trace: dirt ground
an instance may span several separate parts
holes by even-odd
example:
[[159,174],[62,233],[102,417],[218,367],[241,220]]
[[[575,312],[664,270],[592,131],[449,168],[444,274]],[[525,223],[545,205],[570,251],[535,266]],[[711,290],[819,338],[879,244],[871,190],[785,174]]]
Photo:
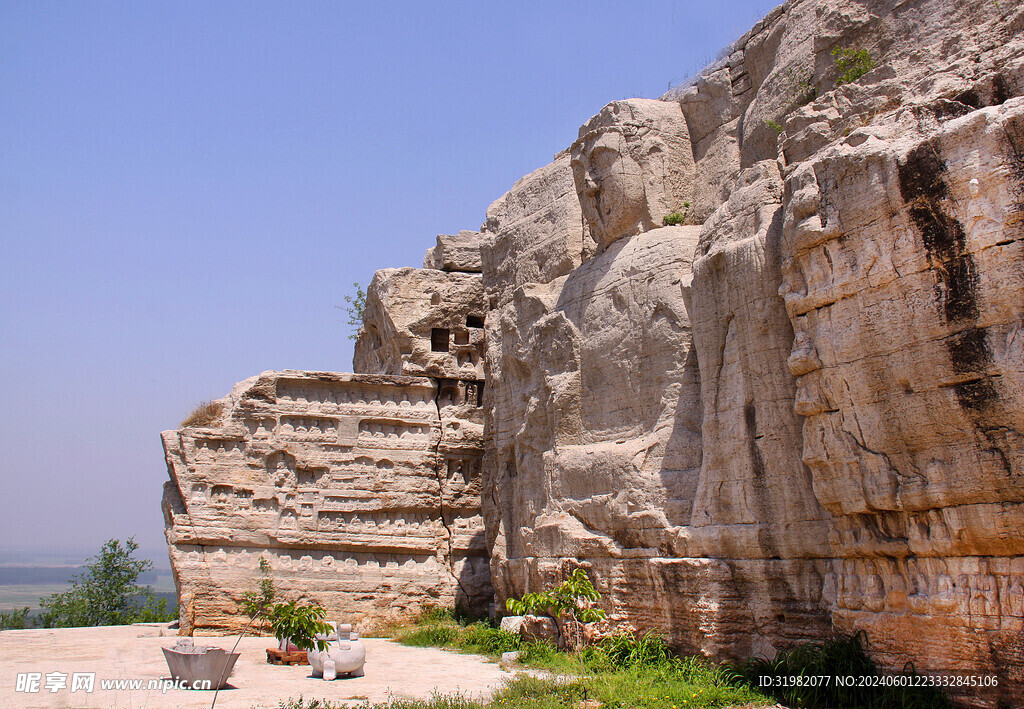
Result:
[[[157,709],[210,707],[213,691],[147,688],[150,680],[170,677],[160,647],[173,647],[176,633],[156,624],[89,628],[12,630],[0,632],[0,707],[65,707],[79,709]],[[216,709],[274,708],[288,698],[385,701],[391,697],[428,698],[434,693],[461,693],[471,697],[487,699],[510,675],[482,657],[398,645],[386,639],[363,639],[368,651],[364,678],[341,678],[328,682],[312,677],[310,666],[279,666],[267,664],[265,648],[275,646],[274,638],[246,637],[237,646],[241,653],[227,687],[218,692]],[[94,691],[71,691],[73,673],[95,673]],[[195,637],[196,644],[231,649],[236,637]],[[144,680],[140,689],[102,689],[102,680]],[[18,691],[19,674],[24,689],[28,673],[39,673],[38,692]],[[48,675],[57,692],[47,690]]]

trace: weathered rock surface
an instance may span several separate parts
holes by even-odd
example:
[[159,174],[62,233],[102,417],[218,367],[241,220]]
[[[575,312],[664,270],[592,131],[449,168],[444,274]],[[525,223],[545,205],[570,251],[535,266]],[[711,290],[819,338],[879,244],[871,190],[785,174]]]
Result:
[[403,268],[378,270],[368,288],[362,328],[355,346],[354,367],[359,373],[424,376],[458,380],[483,381],[484,311],[482,278],[477,274],[424,269]]
[[256,590],[261,556],[270,564],[280,598],[311,600],[366,627],[414,612],[426,604],[485,608],[491,597],[479,502],[482,414],[475,404],[441,404],[432,379],[285,371],[268,372],[237,385],[223,403],[222,417],[211,425],[166,432],[162,435],[171,479],[166,485],[163,505],[173,568],[180,595],[182,631],[238,631],[249,620],[237,610],[243,593]]
[[[482,561],[489,554],[496,601],[548,586],[576,564],[587,566],[614,623],[662,632],[680,649],[726,660],[767,653],[833,632],[866,630],[875,658],[887,669],[997,677],[998,686],[951,689],[958,702],[972,706],[1024,705],[1024,117],[1024,10],[1006,2],[795,0],[777,8],[731,47],[726,57],[659,100],[614,101],[581,127],[578,140],[491,205],[481,231],[439,236],[422,269],[380,270],[370,286],[355,368],[375,376],[271,373],[237,387],[218,426],[164,434],[172,476],[165,499],[172,550],[189,624],[230,625],[237,595],[252,587],[257,553],[269,549],[287,582],[329,604],[351,604],[367,616],[490,593]],[[383,517],[416,512],[423,517],[415,533],[396,533]],[[846,51],[866,50],[871,70],[844,76]],[[348,511],[382,515],[371,530],[356,529]],[[315,381],[328,395],[283,396]],[[672,211],[683,214],[685,226],[661,226]],[[357,405],[349,391],[379,391]]]
[[[827,3],[808,0],[778,7],[692,83],[670,93],[656,111],[639,99],[613,103],[584,126],[569,155],[579,207],[566,192],[565,155],[524,179],[489,210],[482,256],[488,311],[486,362],[488,426],[483,505],[498,600],[552,583],[568,558],[587,564],[615,620],[667,632],[676,645],[720,657],[767,652],[835,630],[867,630],[876,658],[889,668],[996,675],[1000,688],[953,690],[959,701],[982,706],[1024,701],[1024,672],[1021,510],[1024,329],[1022,121],[1024,81],[1024,10],[992,3]],[[832,51],[865,48],[877,67],[845,83]],[[661,216],[676,209],[700,227],[658,228]]]
[[973,667],[1017,685],[1022,681],[1021,633],[1024,628],[1024,562],[1020,532],[1024,525],[1024,337],[1024,226],[1020,202],[1024,189],[1024,98],[979,110],[946,102],[905,106],[888,122],[860,131],[822,150],[793,169],[787,180],[789,199],[783,233],[787,307],[797,333],[790,365],[797,378],[797,410],[805,416],[803,458],[813,473],[817,497],[832,515],[830,541],[836,560],[828,582],[836,588],[834,623],[843,629],[866,629],[881,654],[894,664],[907,656],[929,656],[929,667],[946,673]]
[[479,273],[482,269],[480,249],[482,236],[480,232],[463,230],[454,235],[438,234],[436,246],[427,250],[424,259],[424,269],[433,269],[451,272],[466,272]]
[[781,280],[781,255],[783,181],[776,161],[763,161],[741,173],[728,199],[705,223],[694,255],[691,306],[696,354],[700,367],[703,413],[701,474],[688,527],[680,535],[680,550],[695,549],[699,554],[727,558],[817,558],[829,556],[827,514],[815,498],[811,476],[801,461],[801,418],[794,412],[795,386],[787,365],[794,333],[778,290]]
[[569,150],[557,154],[553,162],[522,178],[487,210],[481,244],[482,276],[490,310],[509,304],[517,289],[528,284],[545,284],[568,274],[593,254],[596,246],[583,218],[575,187]]
[[[480,504],[483,415],[482,402],[483,294],[480,274],[405,268],[378,271],[368,289],[364,318],[355,350],[355,374],[289,371],[269,372],[241,383],[220,403],[221,417],[209,425],[164,432],[163,439],[171,481],[165,485],[164,508],[168,541],[182,608],[182,632],[240,629],[247,621],[236,609],[243,593],[257,588],[260,556],[269,562],[281,599],[310,599],[367,627],[406,616],[427,605],[460,606],[486,612],[492,596]],[[480,263],[478,232],[462,232],[456,237],[439,236],[435,254],[442,265],[454,257],[464,266]]]

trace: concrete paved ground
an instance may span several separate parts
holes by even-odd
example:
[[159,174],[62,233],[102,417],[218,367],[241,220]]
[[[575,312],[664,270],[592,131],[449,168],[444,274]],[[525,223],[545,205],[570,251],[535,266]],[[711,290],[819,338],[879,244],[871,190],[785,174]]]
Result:
[[[149,680],[170,677],[160,646],[172,647],[177,638],[159,626],[109,626],[93,628],[11,630],[0,632],[0,708],[68,707],[78,709],[157,709],[210,707],[213,691],[170,690],[166,693],[145,687]],[[329,682],[312,677],[310,666],[279,666],[267,664],[265,649],[275,645],[274,638],[244,637],[237,648],[241,653],[227,687],[218,693],[215,709],[248,709],[252,707],[277,707],[278,701],[303,696],[307,699],[386,701],[390,697],[428,698],[435,691],[445,694],[459,692],[475,698],[488,698],[510,675],[481,657],[403,646],[384,639],[363,639],[367,649],[366,677],[342,678]],[[96,672],[94,692],[70,691],[72,674]],[[41,673],[39,692],[16,692],[18,674]],[[142,689],[101,689],[100,681],[115,679],[144,679]],[[231,649],[236,637],[195,637],[196,644]],[[56,672],[67,674],[67,686],[52,694],[45,687],[47,675]]]

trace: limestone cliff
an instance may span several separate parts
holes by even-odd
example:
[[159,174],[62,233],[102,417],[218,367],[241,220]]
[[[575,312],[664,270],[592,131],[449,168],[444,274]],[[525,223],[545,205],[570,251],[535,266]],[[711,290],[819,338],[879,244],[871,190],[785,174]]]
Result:
[[[925,673],[995,675],[999,686],[952,691],[966,706],[1024,705],[1024,97],[1024,7],[985,0],[797,0],[778,7],[698,76],[660,99],[613,101],[582,126],[577,140],[491,205],[481,230],[439,236],[419,269],[383,269],[372,282],[355,359],[358,375],[270,373],[235,390],[219,426],[164,434],[172,478],[165,501],[173,557],[187,611],[221,624],[261,549],[299,559],[295,579],[316,579],[318,593],[375,613],[463,597],[504,599],[550,584],[571,565],[585,564],[619,626],[663,632],[677,648],[724,660],[765,653],[838,631],[866,630],[876,660],[896,671],[909,661]],[[243,551],[245,571],[218,571]],[[323,568],[344,561],[347,577]]]
[[[798,2],[782,5],[733,45],[727,57],[658,101],[614,101],[584,126],[571,149],[518,184],[489,209],[482,254],[487,324],[484,514],[498,600],[552,582],[567,557],[589,565],[616,621],[663,631],[681,648],[720,658],[767,652],[831,632],[867,630],[875,655],[886,667],[997,675],[999,689],[960,692],[958,700],[977,705],[1024,701],[1021,503],[1024,293],[1022,232],[1024,84],[1024,9],[988,2]],[[672,210],[693,226],[660,227],[660,217]],[[857,57],[875,66],[850,72]],[[571,175],[578,205],[567,191]]]
[[366,628],[413,614],[427,605],[456,606],[485,613],[492,597],[480,502],[483,420],[480,355],[483,305],[480,276],[432,269],[388,269],[377,273],[368,291],[365,320],[356,349],[357,374],[291,371],[267,372],[239,384],[217,405],[221,413],[213,420],[162,434],[170,478],[166,484],[163,505],[172,565],[180,597],[182,633],[239,630],[249,620],[238,612],[242,594],[256,590],[261,556],[268,562],[281,598],[310,600]]

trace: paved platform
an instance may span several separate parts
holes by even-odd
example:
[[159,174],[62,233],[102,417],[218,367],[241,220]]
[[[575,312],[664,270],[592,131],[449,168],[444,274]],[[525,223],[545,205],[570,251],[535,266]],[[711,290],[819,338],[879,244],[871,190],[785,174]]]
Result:
[[[159,626],[110,626],[93,628],[11,630],[0,632],[0,707],[63,707],[79,709],[157,709],[210,707],[214,692],[171,689],[165,693],[146,687],[150,680],[170,677],[160,646],[173,647],[177,637]],[[335,701],[358,700],[385,701],[392,697],[428,699],[433,692],[456,693],[486,699],[511,675],[482,657],[430,649],[406,647],[385,639],[363,639],[367,649],[366,677],[342,678],[329,682],[312,677],[310,666],[280,666],[267,664],[265,648],[275,646],[274,638],[246,637],[237,645],[241,655],[225,689],[219,690],[216,709],[276,708],[279,701],[301,696]],[[94,691],[71,691],[72,673],[92,673],[96,675]],[[41,673],[38,692],[17,692],[18,674]],[[230,649],[238,637],[195,637],[196,644]],[[143,680],[141,689],[102,689],[102,680]],[[67,686],[52,693],[45,688],[48,673],[66,673]]]

